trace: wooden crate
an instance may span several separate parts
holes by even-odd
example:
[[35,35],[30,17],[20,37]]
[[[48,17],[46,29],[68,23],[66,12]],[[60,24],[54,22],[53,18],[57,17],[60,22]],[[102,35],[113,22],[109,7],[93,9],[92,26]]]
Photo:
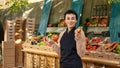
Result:
[[83,64],[83,68],[87,68],[87,66],[86,62],[83,61],[82,64]]
[[[22,41],[23,39],[23,22],[22,17],[16,17],[15,22],[15,40],[21,39]],[[22,50],[22,42],[18,44],[15,44],[15,63],[16,61],[15,65],[16,67],[20,67],[21,66],[22,68],[23,64],[23,54],[21,50]]]
[[108,53],[104,52],[100,52],[96,51],[94,54],[94,58],[103,59],[108,59],[109,57]]
[[13,41],[2,41],[2,55],[3,59],[2,57],[3,61],[3,68],[11,68],[15,67],[15,42]]
[[94,57],[95,52],[91,51],[86,51],[85,56],[86,57]]
[[35,20],[36,19],[32,18],[33,19],[27,18],[25,24],[26,22],[25,26],[26,24],[25,29],[25,40],[30,39],[28,38],[32,37],[33,33],[35,29]]
[[109,60],[118,61],[120,61],[120,54],[110,53],[109,56]]
[[60,68],[59,63],[60,65],[59,61],[59,57],[57,53],[53,51],[54,50],[50,47],[46,46],[35,46],[31,45],[28,43],[24,43],[23,45],[24,59],[24,67],[27,68]]
[[14,20],[9,21],[11,20],[6,20],[5,23],[5,31],[4,29],[5,32],[4,37],[4,41],[14,41],[15,40],[14,35],[14,27],[15,29],[14,24],[15,26]]
[[18,67],[23,67],[23,57],[22,46],[22,42],[19,44],[15,44],[15,63],[16,61],[15,66]]
[[120,68],[120,67],[116,67],[118,66],[114,67],[116,66],[110,66],[106,65],[93,62],[83,62],[83,68]]
[[[92,58],[91,56],[85,56],[85,57],[82,57],[82,60],[84,65],[84,68],[120,68],[120,58],[119,59],[120,55],[118,54],[116,55],[114,54],[109,55],[108,53],[103,53],[102,51],[101,53],[97,53],[98,52],[94,53],[95,55]],[[108,55],[111,56],[112,58],[109,58]],[[102,53],[103,53],[103,54]],[[96,56],[96,57],[95,57]],[[107,58],[108,57],[108,58]]]
[[18,18],[19,17],[16,17],[15,22],[15,39],[22,39],[23,35],[22,33],[23,31],[23,24],[22,17]]

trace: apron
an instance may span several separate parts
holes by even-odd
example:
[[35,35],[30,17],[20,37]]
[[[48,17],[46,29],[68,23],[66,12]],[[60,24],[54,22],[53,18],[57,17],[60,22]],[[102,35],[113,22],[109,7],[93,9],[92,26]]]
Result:
[[74,39],[74,32],[76,28],[74,27],[69,33],[67,32],[68,30],[67,28],[63,35],[60,41],[60,45],[61,45],[60,47],[61,51],[60,49],[61,53],[60,64],[60,68],[83,68],[81,58],[78,56],[76,48],[76,41]]

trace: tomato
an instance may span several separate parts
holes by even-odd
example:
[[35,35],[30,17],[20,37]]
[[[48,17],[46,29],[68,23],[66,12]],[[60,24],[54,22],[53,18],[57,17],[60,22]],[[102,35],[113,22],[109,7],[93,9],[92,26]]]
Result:
[[90,42],[89,41],[88,37],[86,37],[86,43]]
[[97,46],[93,46],[92,49],[95,50],[97,49]]
[[87,26],[91,26],[91,23],[89,22],[87,22]]

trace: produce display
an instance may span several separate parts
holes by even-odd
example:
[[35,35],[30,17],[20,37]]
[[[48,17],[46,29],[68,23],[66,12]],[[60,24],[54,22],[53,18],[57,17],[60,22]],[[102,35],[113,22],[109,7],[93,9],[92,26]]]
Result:
[[31,45],[44,46],[50,46],[51,47],[52,46],[51,43],[47,42],[47,39],[51,39],[52,40],[56,43],[57,43],[59,36],[56,34],[49,33],[45,36],[43,36],[39,35],[35,37],[31,37],[33,38],[29,39],[29,43],[30,41]]
[[112,42],[114,43],[105,44],[98,49],[98,51],[99,51],[112,52],[116,47],[117,45],[118,47],[118,43],[116,42]]
[[[113,66],[116,64],[119,64],[117,63],[120,58],[119,59],[120,54],[119,56],[120,52],[120,43],[118,42],[111,42],[109,37],[104,38],[98,37],[92,37],[90,40],[87,36],[86,39],[86,48],[87,50],[85,54],[85,57],[83,57],[84,59],[83,61],[88,59],[85,58],[93,58],[89,61],[91,61],[95,62],[100,63],[96,60],[93,59],[100,59],[98,60],[102,59],[106,61],[108,62],[106,63],[105,61],[104,65],[105,64],[109,63],[109,60],[114,61],[115,61],[114,65]],[[36,53],[38,53],[42,55],[57,56],[55,57],[59,56],[57,54],[52,47],[53,45],[47,41],[50,39],[52,40],[56,43],[58,43],[58,38],[59,38],[58,34],[48,33],[48,34],[44,36],[38,35],[34,37],[33,37],[30,39],[25,42],[27,42],[23,48],[24,48],[24,51]],[[75,31],[80,32],[79,28],[78,30]],[[100,61],[101,63],[103,62],[101,61]]]
[[106,27],[108,23],[108,18],[104,17],[103,18],[99,18],[95,17],[96,18],[91,18],[91,21],[90,19],[86,19],[86,23],[88,24],[85,24],[89,27],[90,26],[101,26]]
[[102,39],[98,37],[93,37],[90,41],[87,37],[86,39],[87,43],[86,41],[87,45],[86,43],[86,49],[89,50],[95,50],[99,48],[100,47],[99,43],[102,42]]
[[[93,37],[92,39],[88,39],[88,37],[86,37],[86,49],[89,51],[93,51],[108,52],[112,52],[118,54],[120,54],[120,42],[112,42],[111,43],[110,38],[105,38],[103,39],[99,37]],[[58,34],[49,33],[45,36],[43,36],[39,35],[35,37],[31,37],[33,38],[29,39],[29,43],[32,45],[43,46],[47,46],[51,47],[53,45],[50,43],[46,41],[49,39],[50,39],[54,41],[56,43],[58,43],[58,38],[59,38]],[[76,30],[79,32],[80,32],[80,30]]]
[[89,51],[93,51],[106,52],[112,52],[118,54],[120,54],[120,42],[112,42],[111,43],[110,38],[101,39],[100,37],[94,37],[91,39],[89,40],[86,36],[86,49]]
[[117,44],[113,51],[115,53],[120,54],[120,42],[118,43]]

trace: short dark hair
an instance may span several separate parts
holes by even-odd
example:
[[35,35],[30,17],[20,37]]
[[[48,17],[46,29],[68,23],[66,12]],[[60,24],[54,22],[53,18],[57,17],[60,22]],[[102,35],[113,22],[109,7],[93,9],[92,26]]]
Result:
[[78,16],[76,12],[75,11],[70,9],[71,10],[67,10],[64,14],[64,19],[65,21],[66,14],[74,14],[76,16],[76,20],[78,20]]

